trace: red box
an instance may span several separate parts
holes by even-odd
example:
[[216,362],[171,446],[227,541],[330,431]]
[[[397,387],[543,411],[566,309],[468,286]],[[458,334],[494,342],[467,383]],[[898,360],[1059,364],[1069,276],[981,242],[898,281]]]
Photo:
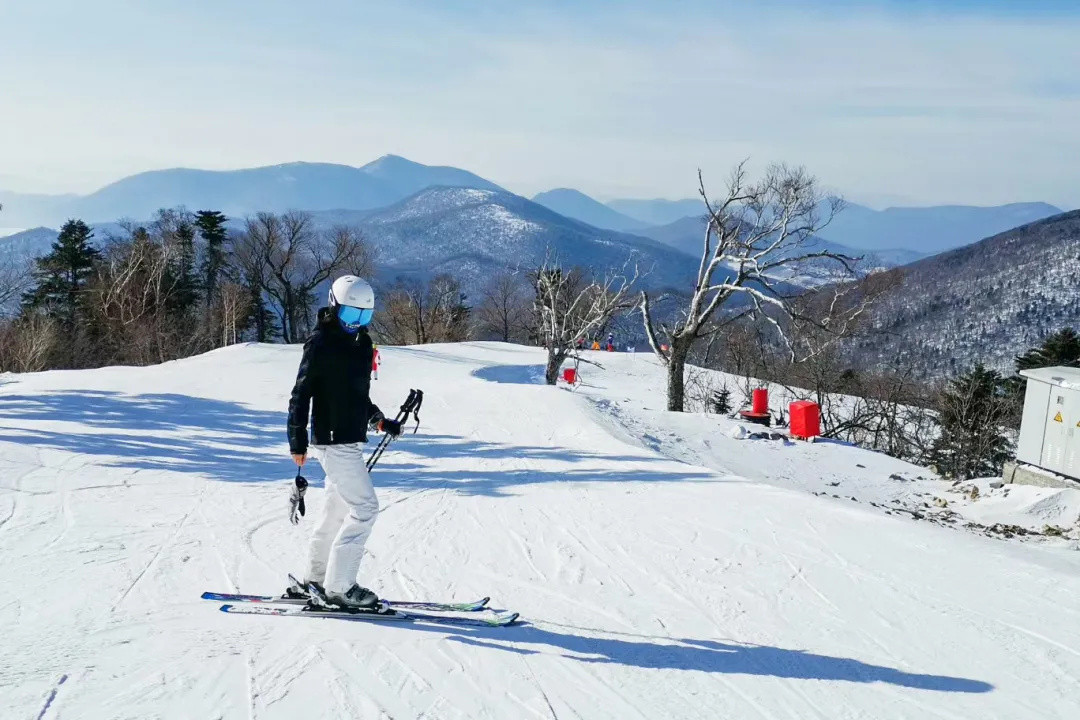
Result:
[[820,409],[817,403],[809,401],[798,401],[790,404],[789,408],[790,428],[790,434],[794,437],[805,439],[820,436]]
[[563,368],[563,377],[564,381],[571,385],[575,383],[577,378],[577,372],[575,368]]

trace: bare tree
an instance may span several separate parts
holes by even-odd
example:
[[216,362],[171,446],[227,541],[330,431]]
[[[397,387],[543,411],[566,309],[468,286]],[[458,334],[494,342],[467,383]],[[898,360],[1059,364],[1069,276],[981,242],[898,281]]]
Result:
[[520,342],[526,338],[531,317],[531,302],[529,286],[519,274],[505,270],[495,275],[481,293],[481,304],[475,309],[480,332],[487,336],[494,336],[504,342]]
[[15,308],[15,301],[29,288],[32,274],[28,263],[24,262],[9,254],[0,254],[0,318]]
[[161,362],[190,354],[190,323],[181,322],[183,312],[177,312],[176,293],[182,278],[172,271],[183,250],[175,234],[162,231],[161,225],[153,225],[150,229],[131,226],[129,238],[112,237],[106,243],[101,261],[88,291],[92,327],[96,333],[95,357],[82,359],[88,365],[119,362],[145,364]]
[[18,318],[0,325],[0,372],[10,371],[19,372],[36,372],[50,367],[50,361],[61,342],[61,331],[60,322],[41,309],[29,309]]
[[560,368],[565,360],[573,351],[577,343],[604,326],[616,312],[633,307],[632,288],[638,277],[637,267],[630,273],[626,267],[597,278],[591,278],[580,268],[564,270],[555,258],[550,258],[533,275],[536,291],[534,305],[537,339],[546,349],[548,356],[545,371],[546,382],[550,385],[556,384]]
[[[20,297],[28,287],[32,276],[31,268],[28,263],[17,260],[15,256],[7,252],[0,252],[0,317],[5,316],[11,309],[9,305],[14,299]],[[4,205],[0,204],[0,212]]]
[[469,334],[469,319],[471,310],[466,303],[466,297],[458,280],[447,274],[439,274],[424,284],[415,279],[400,279],[388,292],[382,309],[376,316],[375,329],[379,337],[388,344],[400,345],[421,344],[437,342],[459,342],[467,339]]
[[[817,352],[821,347],[798,347],[791,342],[790,327],[809,322],[838,340],[865,309],[865,304],[847,302],[854,284],[839,282],[833,286],[832,303],[812,305],[813,315],[800,306],[797,294],[775,278],[779,275],[790,276],[811,265],[829,264],[837,281],[855,278],[855,259],[824,249],[814,250],[814,234],[826,226],[844,205],[839,198],[824,198],[815,179],[802,169],[771,165],[759,182],[748,181],[744,161],[733,170],[723,199],[715,203],[709,200],[700,171],[698,188],[708,213],[699,268],[687,307],[670,322],[659,322],[653,317],[648,292],[641,293],[640,306],[647,338],[656,355],[668,366],[667,407],[674,412],[684,410],[684,381],[687,358],[696,341],[723,330],[734,315],[749,312],[772,325],[794,361],[802,354]],[[731,311],[737,300],[742,310]],[[669,347],[666,351],[661,348],[662,338]]]
[[312,306],[316,287],[338,274],[349,273],[369,277],[374,269],[374,255],[355,228],[340,225],[327,232],[318,232],[309,213],[289,212],[284,214],[260,213],[247,220],[244,233],[236,240],[233,253],[244,275],[274,302],[285,342],[299,342],[312,328]]
[[221,329],[217,347],[222,347],[239,342],[241,331],[252,311],[249,292],[242,286],[227,280],[220,283],[212,299],[213,304],[209,310],[215,320],[212,326]]

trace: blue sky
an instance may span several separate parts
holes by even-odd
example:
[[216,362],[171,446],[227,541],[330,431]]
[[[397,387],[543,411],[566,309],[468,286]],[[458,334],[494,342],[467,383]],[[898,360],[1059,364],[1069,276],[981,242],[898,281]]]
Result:
[[601,198],[692,196],[698,166],[719,183],[732,163],[748,156],[756,167],[774,161],[804,164],[827,184],[855,200],[883,204],[1043,200],[1067,207],[1080,207],[1080,7],[1076,0],[763,2],[685,1],[412,2],[192,0],[75,2],[0,0],[0,189],[81,193],[140,170],[180,166],[224,169],[302,160],[362,164],[389,152],[427,163],[464,166],[524,195],[559,186],[574,186]]

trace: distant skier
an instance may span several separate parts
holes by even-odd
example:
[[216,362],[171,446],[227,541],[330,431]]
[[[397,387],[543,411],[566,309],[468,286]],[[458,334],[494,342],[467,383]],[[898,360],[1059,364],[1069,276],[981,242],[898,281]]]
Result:
[[328,306],[319,310],[317,328],[307,341],[289,404],[288,435],[292,458],[302,467],[309,451],[308,420],[311,413],[311,452],[326,472],[326,504],[324,517],[311,538],[306,582],[324,588],[328,601],[348,608],[371,609],[378,605],[378,595],[356,583],[364,548],[380,507],[366,466],[363,450],[368,427],[397,436],[402,430],[399,422],[385,417],[369,396],[374,347],[367,330],[374,311],[374,291],[367,282],[350,274],[337,279],[330,288]]
[[615,352],[614,338],[613,333],[609,333],[606,343],[606,350],[609,352]]

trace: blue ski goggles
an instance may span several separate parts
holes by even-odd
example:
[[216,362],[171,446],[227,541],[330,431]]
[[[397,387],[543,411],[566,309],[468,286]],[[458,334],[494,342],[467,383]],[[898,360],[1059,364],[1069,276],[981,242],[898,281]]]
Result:
[[342,305],[338,309],[337,313],[339,319],[343,326],[350,329],[356,329],[366,326],[371,322],[374,312],[374,308],[360,308]]

